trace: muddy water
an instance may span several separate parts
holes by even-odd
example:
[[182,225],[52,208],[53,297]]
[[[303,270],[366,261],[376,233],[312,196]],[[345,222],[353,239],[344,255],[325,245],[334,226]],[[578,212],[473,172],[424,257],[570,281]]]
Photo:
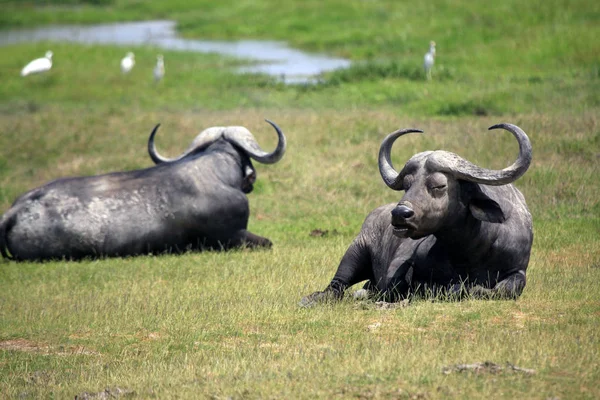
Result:
[[167,50],[187,51],[207,53],[216,53],[250,60],[257,63],[237,69],[242,73],[262,73],[274,76],[287,83],[304,83],[313,81],[320,73],[348,67],[350,62],[344,59],[329,57],[325,55],[308,53],[288,47],[284,42],[251,40],[227,41],[185,39],[178,36],[173,21],[146,21],[84,26],[51,26],[26,30],[0,31],[0,46],[23,42],[52,41],[107,45],[131,46],[152,46]]

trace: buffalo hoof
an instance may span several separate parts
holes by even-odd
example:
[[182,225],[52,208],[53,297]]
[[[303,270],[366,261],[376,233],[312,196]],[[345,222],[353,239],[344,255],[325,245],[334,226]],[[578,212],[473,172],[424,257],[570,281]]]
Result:
[[446,294],[447,300],[452,301],[460,301],[469,298],[470,294],[467,288],[464,284],[454,284],[448,288],[444,293],[444,291],[440,292]]
[[323,291],[315,292],[309,295],[302,298],[299,303],[299,307],[306,308],[312,307],[320,303],[324,303],[338,300],[339,298],[333,291],[327,290]]
[[251,249],[256,249],[265,248],[269,249],[272,248],[272,243],[269,239],[263,238],[258,239],[260,240],[253,241],[249,241],[243,242],[242,246]]
[[367,300],[371,298],[373,294],[368,290],[363,288],[364,289],[360,289],[352,293],[352,298],[355,300]]
[[479,299],[490,299],[494,297],[495,293],[492,289],[488,289],[483,287],[479,285],[476,285],[469,290],[469,294],[470,294],[472,298]]
[[471,288],[469,293],[471,297],[476,299],[495,300],[517,300],[521,294],[516,290],[508,290],[504,287],[498,285],[493,289],[484,288],[478,285]]

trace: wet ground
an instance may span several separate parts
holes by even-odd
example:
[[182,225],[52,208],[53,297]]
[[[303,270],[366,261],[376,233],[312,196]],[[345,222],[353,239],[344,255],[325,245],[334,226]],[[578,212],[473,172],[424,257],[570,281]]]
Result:
[[159,20],[159,21],[134,22],[81,26],[73,25],[50,26],[25,30],[0,31],[0,46],[5,45],[26,42],[48,41],[69,42],[88,44],[113,45],[126,46],[130,48],[137,46],[153,46],[165,50],[188,51],[206,53],[216,53],[246,59],[257,63],[237,69],[242,73],[261,73],[274,76],[286,83],[304,83],[313,81],[322,73],[350,66],[350,61],[321,54],[313,54],[290,48],[285,42],[252,40],[222,41],[187,39],[179,37],[175,29],[176,25],[174,21]]

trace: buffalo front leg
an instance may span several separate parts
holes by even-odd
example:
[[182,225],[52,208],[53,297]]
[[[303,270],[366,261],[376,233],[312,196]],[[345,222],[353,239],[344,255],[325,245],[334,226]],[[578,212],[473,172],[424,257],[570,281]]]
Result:
[[519,270],[518,272],[514,273],[496,284],[493,288],[489,289],[478,286],[473,287],[469,292],[473,298],[488,299],[516,299],[521,295],[526,283],[526,276],[525,271]]
[[349,287],[357,283],[367,279],[371,279],[372,275],[371,261],[368,250],[361,245],[356,239],[346,252],[341,261],[334,277],[328,286],[322,291],[318,291],[302,298],[299,304],[302,307],[310,307],[319,303],[331,301],[336,301],[342,299],[345,291]]
[[272,247],[272,242],[268,239],[252,233],[244,229],[237,232],[231,242],[232,247],[241,247],[256,248],[263,247],[268,248]]

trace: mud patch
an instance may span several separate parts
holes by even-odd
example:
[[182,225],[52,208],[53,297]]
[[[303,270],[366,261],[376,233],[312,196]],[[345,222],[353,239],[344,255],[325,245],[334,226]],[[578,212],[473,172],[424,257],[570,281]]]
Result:
[[143,341],[155,341],[161,339],[163,335],[159,332],[145,332],[139,331],[135,336],[138,340]]
[[339,234],[340,233],[336,230],[331,231],[327,230],[317,229],[313,229],[309,234],[309,236],[314,237],[322,237],[335,236]]
[[486,373],[495,374],[506,371],[523,373],[529,375],[535,374],[536,370],[516,366],[507,362],[505,366],[504,366],[488,361],[471,364],[458,364],[451,366],[443,367],[441,371],[445,374],[450,374],[454,372],[461,372]]
[[49,371],[42,370],[38,371],[33,371],[26,379],[27,383],[34,385],[45,386],[56,383],[55,373]]
[[410,303],[408,299],[405,299],[400,301],[391,303],[390,302],[380,301],[375,302],[375,308],[381,310],[386,310],[393,309],[409,307]]
[[0,341],[0,349],[5,350],[19,351],[30,352],[34,352],[45,351],[47,348],[47,346],[41,345],[34,342],[23,339],[16,339],[14,340]]
[[113,388],[106,388],[104,391],[92,393],[86,392],[81,393],[75,396],[75,400],[88,400],[92,399],[95,400],[108,399],[112,399],[124,397],[131,397],[135,395],[135,392],[132,390],[117,387]]
[[408,299],[406,299],[396,302],[375,301],[369,300],[369,296],[365,290],[361,289],[352,294],[354,299],[359,301],[354,305],[354,309],[361,310],[369,310],[373,309],[380,310],[392,310],[404,308],[409,307],[411,303]]

